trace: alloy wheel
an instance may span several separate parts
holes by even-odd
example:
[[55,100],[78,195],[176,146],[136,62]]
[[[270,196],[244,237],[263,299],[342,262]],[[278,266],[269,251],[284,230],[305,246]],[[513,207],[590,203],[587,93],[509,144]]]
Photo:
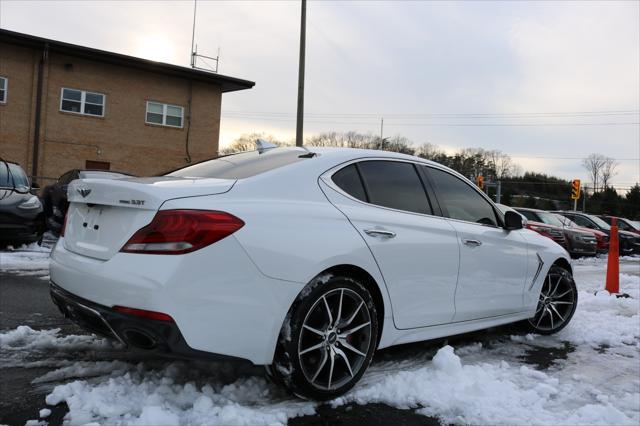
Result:
[[534,317],[529,320],[530,325],[542,332],[552,332],[563,327],[572,316],[577,299],[576,290],[571,278],[561,271],[552,271],[548,274],[541,291],[538,305]]
[[364,366],[372,336],[372,327],[370,313],[366,303],[359,294],[348,288],[336,288],[325,293],[314,303],[304,319],[298,342],[298,357],[304,376],[311,385],[322,390],[335,390],[350,381]]

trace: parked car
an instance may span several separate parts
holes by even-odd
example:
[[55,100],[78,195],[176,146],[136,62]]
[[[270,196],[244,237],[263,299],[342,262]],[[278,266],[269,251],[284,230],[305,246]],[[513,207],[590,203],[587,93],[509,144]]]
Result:
[[565,228],[577,229],[577,230],[590,233],[593,235],[596,240],[596,245],[597,253],[608,253],[609,247],[609,236],[607,233],[594,229],[579,226],[574,222],[567,217],[557,213],[552,213],[558,218]]
[[[628,219],[620,217],[615,217],[617,220],[617,225],[620,230],[627,231],[635,234],[640,236],[640,225]],[[601,215],[597,217],[599,217],[611,226],[611,221],[614,216]]]
[[589,256],[595,256],[597,253],[597,244],[596,237],[591,233],[582,231],[575,228],[565,227],[555,214],[543,210],[527,208],[519,208],[514,209],[524,216],[530,221],[529,223],[539,228],[543,224],[553,228],[549,231],[544,231],[556,234],[559,232],[563,233],[564,246],[572,257]]
[[76,179],[97,178],[113,179],[116,178],[131,177],[131,175],[125,173],[119,172],[100,170],[91,170],[73,169],[61,175],[55,183],[44,188],[42,192],[41,198],[44,210],[46,228],[56,234],[60,232],[69,203],[67,199],[67,190],[69,183]]
[[551,239],[566,249],[566,240],[562,226],[544,223],[536,218],[524,213],[520,208],[515,208],[513,209],[527,220],[524,226],[546,237]]
[[[567,217],[580,226],[598,230],[606,233],[610,236],[610,225],[598,217],[597,216],[575,211],[556,211],[560,214]],[[637,235],[627,231],[619,230],[618,232],[619,244],[619,251],[620,255],[629,255],[640,252],[640,239]]]
[[51,296],[62,312],[88,330],[120,340],[130,347],[185,357],[236,356],[266,367],[268,375],[296,395],[322,400],[334,398],[352,388],[365,372],[377,348],[462,333],[521,320],[533,333],[552,334],[565,327],[578,304],[568,252],[554,242],[522,227],[521,217],[513,212],[500,213],[492,201],[465,177],[443,166],[417,157],[390,152],[328,148],[266,148],[262,149],[198,163],[157,178],[83,179],[69,183],[69,206],[65,230],[51,254]]
[[44,231],[43,209],[38,197],[31,192],[38,187],[33,186],[21,166],[16,163],[2,161],[0,165],[0,246],[12,245],[17,246],[38,241]]

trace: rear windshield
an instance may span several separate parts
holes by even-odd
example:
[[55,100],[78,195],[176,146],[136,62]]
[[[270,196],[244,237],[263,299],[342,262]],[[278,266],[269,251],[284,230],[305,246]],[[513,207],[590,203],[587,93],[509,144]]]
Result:
[[307,152],[294,148],[283,148],[279,149],[268,150],[261,153],[254,151],[226,156],[200,163],[177,170],[167,174],[167,176],[199,178],[242,179],[250,177],[303,160],[309,157],[301,157]]
[[20,189],[29,188],[29,184],[27,176],[19,165],[11,163],[0,163],[0,188],[15,188]]
[[121,173],[114,172],[92,171],[80,171],[80,178],[84,179],[87,178],[100,178],[111,179],[115,178],[132,177]]

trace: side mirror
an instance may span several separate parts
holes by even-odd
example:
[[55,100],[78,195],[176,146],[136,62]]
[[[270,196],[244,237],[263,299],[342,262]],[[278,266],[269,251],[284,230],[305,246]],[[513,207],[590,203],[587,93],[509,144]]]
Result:
[[523,228],[523,224],[522,217],[518,213],[511,211],[507,211],[504,216],[505,220],[505,229],[510,230],[517,230]]

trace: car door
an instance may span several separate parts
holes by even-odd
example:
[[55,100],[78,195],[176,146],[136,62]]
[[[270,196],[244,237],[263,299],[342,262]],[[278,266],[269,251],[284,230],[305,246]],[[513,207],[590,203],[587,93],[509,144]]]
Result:
[[495,208],[473,185],[445,170],[425,166],[424,170],[428,175],[433,184],[439,204],[444,214],[456,230],[460,247],[460,267],[455,298],[456,312],[454,321],[464,321],[509,314],[524,310],[523,298],[527,273],[528,256],[527,243],[520,230],[508,231],[502,227]]
[[392,305],[394,323],[397,328],[404,329],[447,323],[451,321],[455,313],[454,299],[458,271],[459,251],[455,231],[448,221],[434,214],[424,185],[415,165],[411,162],[399,161],[367,160],[355,163],[324,175],[323,179],[334,191],[326,190],[329,200],[344,213],[369,247],[378,265],[386,283]]

